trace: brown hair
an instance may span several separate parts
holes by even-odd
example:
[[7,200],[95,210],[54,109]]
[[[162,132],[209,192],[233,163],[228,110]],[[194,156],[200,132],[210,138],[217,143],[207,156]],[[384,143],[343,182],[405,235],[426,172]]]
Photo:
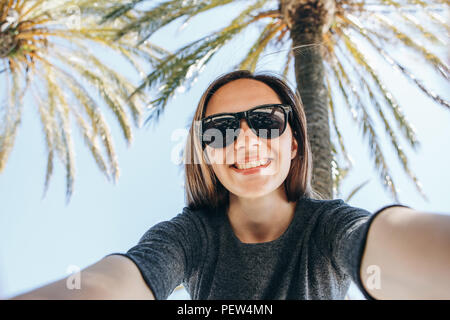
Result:
[[292,129],[293,136],[298,142],[297,154],[291,162],[289,173],[284,182],[285,189],[288,201],[296,201],[303,196],[315,198],[323,198],[311,187],[312,157],[307,135],[306,120],[301,99],[298,91],[293,92],[285,81],[278,77],[267,72],[262,72],[254,74],[247,70],[237,70],[220,76],[210,84],[201,97],[193,118],[185,148],[185,194],[187,202],[187,206],[191,209],[228,207],[229,203],[229,192],[217,178],[211,165],[205,160],[198,129],[197,131],[194,125],[203,119],[208,102],[214,93],[222,86],[234,80],[246,78],[263,82],[272,88],[278,95],[282,103],[291,105],[293,111],[289,116],[289,123]]

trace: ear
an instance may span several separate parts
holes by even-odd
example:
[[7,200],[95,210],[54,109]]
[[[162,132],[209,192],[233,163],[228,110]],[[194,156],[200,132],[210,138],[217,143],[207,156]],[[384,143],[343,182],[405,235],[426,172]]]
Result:
[[297,140],[296,140],[294,136],[292,136],[291,153],[291,160],[294,159],[297,154],[298,146]]

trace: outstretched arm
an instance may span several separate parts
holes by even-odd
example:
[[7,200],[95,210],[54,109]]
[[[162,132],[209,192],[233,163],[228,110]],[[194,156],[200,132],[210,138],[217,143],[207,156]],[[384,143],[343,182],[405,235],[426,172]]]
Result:
[[368,231],[366,245],[362,258],[360,273],[362,282],[367,292],[376,299],[450,299],[450,215],[417,211],[409,207],[389,207],[375,217]]
[[80,275],[81,283],[80,288],[69,290],[67,287],[67,278],[56,281],[31,291],[12,298],[14,300],[29,300],[36,299],[40,300],[81,299],[100,299],[98,300],[111,299],[115,300],[124,299],[147,299],[151,300],[155,299],[152,291],[148,288],[135,264],[127,258],[117,255],[113,255],[103,258],[98,262],[82,270]]

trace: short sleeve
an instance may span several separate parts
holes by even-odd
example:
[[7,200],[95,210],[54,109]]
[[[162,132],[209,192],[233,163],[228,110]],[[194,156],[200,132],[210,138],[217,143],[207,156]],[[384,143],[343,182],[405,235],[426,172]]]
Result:
[[405,206],[401,204],[394,204],[382,207],[373,214],[366,210],[361,208],[350,206],[341,199],[332,200],[331,202],[322,209],[320,216],[317,237],[316,241],[321,249],[330,259],[334,267],[345,274],[351,277],[352,280],[367,299],[374,300],[364,287],[360,276],[361,262],[366,244],[367,236],[370,226],[376,216],[385,209],[395,206]]
[[137,244],[125,253],[114,253],[109,255],[118,254],[129,258],[136,264],[142,275],[146,283],[152,291],[156,300],[166,300],[175,288],[188,278],[191,272],[195,267],[200,257],[201,241],[201,231],[198,223],[192,213],[186,209],[171,220],[161,222],[150,228],[141,238]]

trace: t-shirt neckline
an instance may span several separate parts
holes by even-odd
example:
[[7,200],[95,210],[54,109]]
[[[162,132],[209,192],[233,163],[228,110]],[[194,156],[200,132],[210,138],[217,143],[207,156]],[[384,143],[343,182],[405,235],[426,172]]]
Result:
[[288,235],[293,227],[296,223],[299,218],[300,205],[303,198],[303,196],[297,200],[297,203],[294,212],[294,216],[290,222],[289,226],[286,229],[279,237],[273,240],[264,242],[254,243],[250,243],[242,242],[236,235],[231,225],[228,215],[224,209],[222,209],[222,215],[225,221],[226,231],[232,237],[234,242],[243,247],[258,247],[271,246],[279,243],[283,241]]

